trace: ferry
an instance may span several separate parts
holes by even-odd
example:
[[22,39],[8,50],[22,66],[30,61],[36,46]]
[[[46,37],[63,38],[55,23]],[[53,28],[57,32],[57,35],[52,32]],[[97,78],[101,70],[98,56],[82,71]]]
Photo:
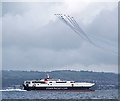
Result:
[[87,90],[91,91],[95,91],[89,88],[93,87],[95,84],[95,83],[80,82],[70,81],[66,80],[54,79],[50,78],[49,75],[44,79],[36,80],[28,80],[24,81],[23,85],[23,89],[28,91],[35,90],[39,90],[52,91],[56,91],[54,90],[59,91],[63,90],[66,91],[87,91],[85,90],[89,91]]

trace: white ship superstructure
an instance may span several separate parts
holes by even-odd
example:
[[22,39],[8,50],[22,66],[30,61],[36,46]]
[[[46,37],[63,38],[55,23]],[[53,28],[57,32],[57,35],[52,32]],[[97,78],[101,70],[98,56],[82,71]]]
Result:
[[93,85],[94,87],[95,83],[91,83],[81,82],[70,81],[57,79],[50,79],[49,76],[47,78],[38,80],[30,80],[24,81],[24,85],[23,83],[24,90],[89,90]]

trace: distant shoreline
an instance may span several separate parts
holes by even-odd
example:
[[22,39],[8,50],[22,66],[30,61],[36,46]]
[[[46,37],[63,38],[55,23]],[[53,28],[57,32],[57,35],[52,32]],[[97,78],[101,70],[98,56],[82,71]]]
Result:
[[5,87],[10,87],[16,85],[22,85],[23,83],[23,81],[28,80],[40,79],[45,77],[47,73],[48,74],[49,74],[51,78],[65,80],[72,80],[78,82],[76,81],[85,82],[93,82],[98,86],[100,86],[96,88],[101,89],[107,89],[112,86],[107,87],[109,86],[106,85],[115,85],[111,87],[116,88],[118,87],[118,74],[112,73],[99,72],[85,71],[78,71],[64,70],[60,70],[48,72],[32,71],[22,71],[6,70],[2,70],[2,86]]
[[64,71],[68,71],[79,72],[87,72],[100,73],[107,73],[120,74],[120,73],[110,72],[105,72],[107,71],[103,72],[96,71],[86,70],[57,70],[45,71],[33,70],[6,70],[2,69],[4,70],[0,70],[0,72],[7,71],[14,71],[18,72],[16,71],[25,72],[51,72],[62,71],[60,72]]

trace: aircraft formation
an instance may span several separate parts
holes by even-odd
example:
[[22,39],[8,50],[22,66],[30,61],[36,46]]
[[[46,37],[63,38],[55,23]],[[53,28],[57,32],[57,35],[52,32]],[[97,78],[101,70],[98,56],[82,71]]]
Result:
[[[56,17],[68,26],[78,35],[83,39],[87,41],[96,47],[100,48],[104,50],[110,51],[109,49],[106,48],[102,46],[98,45],[90,39],[90,38],[84,30],[82,29],[74,18],[75,17],[68,16],[70,15],[62,14],[54,14]],[[111,51],[112,52],[116,54],[118,52],[116,52],[112,50]],[[95,38],[94,35],[93,37]]]

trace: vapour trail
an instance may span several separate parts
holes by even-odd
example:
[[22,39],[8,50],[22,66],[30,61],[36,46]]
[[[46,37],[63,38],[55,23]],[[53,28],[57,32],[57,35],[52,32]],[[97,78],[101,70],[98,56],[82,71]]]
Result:
[[73,25],[75,24],[67,17],[69,16],[64,15],[74,28],[77,28]]
[[71,21],[75,27],[76,28],[80,29],[79,28],[79,26],[73,19],[73,17],[68,16],[68,17]]
[[[78,31],[80,35],[81,33],[85,38],[84,39],[88,41],[95,46],[98,46],[96,44],[91,41],[91,40],[86,34],[79,26],[76,21],[76,23],[75,23],[71,20],[70,19],[71,17],[69,15],[69,17],[65,15],[65,16],[68,20],[74,27],[74,29]],[[76,26],[75,25],[77,25],[77,29]],[[73,23],[74,23],[74,24],[73,25]]]
[[62,18],[64,17],[59,14],[55,14],[59,19],[67,25],[76,33],[81,37],[84,39],[84,37],[80,35],[80,33],[76,30],[74,28],[69,22],[64,19],[66,18]]
[[62,15],[58,14],[60,15],[57,14],[56,16],[63,22],[68,25],[68,26],[74,30],[73,27],[74,26],[72,26],[64,19]]
[[[74,17],[73,20],[77,25],[79,28],[82,34],[83,32],[86,36],[86,38],[87,36],[89,40],[90,38],[89,37],[91,36],[88,37],[86,33],[82,30],[78,23],[74,20]],[[110,50],[106,48],[97,44],[94,44],[94,41],[92,41],[93,44],[99,48],[100,48],[104,50],[109,50],[110,52]],[[100,38],[96,37],[91,34],[92,38],[97,40],[97,43],[99,39],[100,41]],[[119,53],[113,50],[111,50],[111,51],[116,54]],[[109,43],[108,42],[108,44],[109,44]]]
[[64,19],[65,24],[66,22],[68,26],[73,30],[81,37],[85,40],[89,41],[91,44],[95,45],[89,38],[85,38],[87,37],[83,34],[84,35],[80,34],[84,32],[81,32],[77,29],[76,28],[72,23],[73,22],[70,23],[69,19],[65,19],[68,17],[63,17],[62,14],[56,14],[60,17],[58,18],[62,18],[63,21]]
[[79,29],[79,26],[75,23],[73,19],[72,20],[73,17],[68,16],[68,17],[72,22],[75,27]]
[[72,25],[74,29],[78,31],[79,33],[79,31],[76,25],[70,18],[71,17],[67,17],[69,16],[63,15],[66,17],[64,19]]
[[76,33],[76,31],[72,25],[66,20],[65,19],[62,15],[58,15],[56,16],[60,19],[71,28],[72,28],[72,31],[73,29]]
[[[87,41],[96,47],[100,48],[104,50],[110,50],[105,48],[105,47],[97,45],[97,44],[92,41],[91,40],[88,36],[82,29],[79,25],[75,20],[73,17],[68,16],[64,14],[64,16],[61,14],[55,14],[59,19],[67,25],[76,33],[85,40],[87,39]],[[117,54],[117,52],[112,50],[111,51],[116,54]],[[82,35],[81,36],[81,34],[82,34]],[[83,36],[84,36],[84,37],[83,38]]]
[[63,15],[56,15],[60,20],[66,24],[71,28],[73,29],[71,30],[74,30],[76,32],[73,28],[74,27],[70,25],[62,16]]
[[74,17],[70,18],[72,17],[69,17],[77,27],[77,31],[78,29],[81,33],[82,34],[86,37],[88,41],[95,45],[87,35],[80,27],[77,22],[72,18]]
[[[87,35],[81,28],[77,22],[75,21],[73,17],[71,18],[70,16],[71,20],[73,20],[73,21],[76,25],[80,32],[85,35],[85,36],[88,40],[90,42],[95,46],[104,50],[108,50],[110,49],[107,49],[104,47],[96,44],[92,41],[91,40]],[[117,54],[117,52],[113,50],[111,50],[113,53]],[[96,38],[95,37],[95,36],[92,35],[92,37]],[[98,39],[97,37],[96,39]]]

